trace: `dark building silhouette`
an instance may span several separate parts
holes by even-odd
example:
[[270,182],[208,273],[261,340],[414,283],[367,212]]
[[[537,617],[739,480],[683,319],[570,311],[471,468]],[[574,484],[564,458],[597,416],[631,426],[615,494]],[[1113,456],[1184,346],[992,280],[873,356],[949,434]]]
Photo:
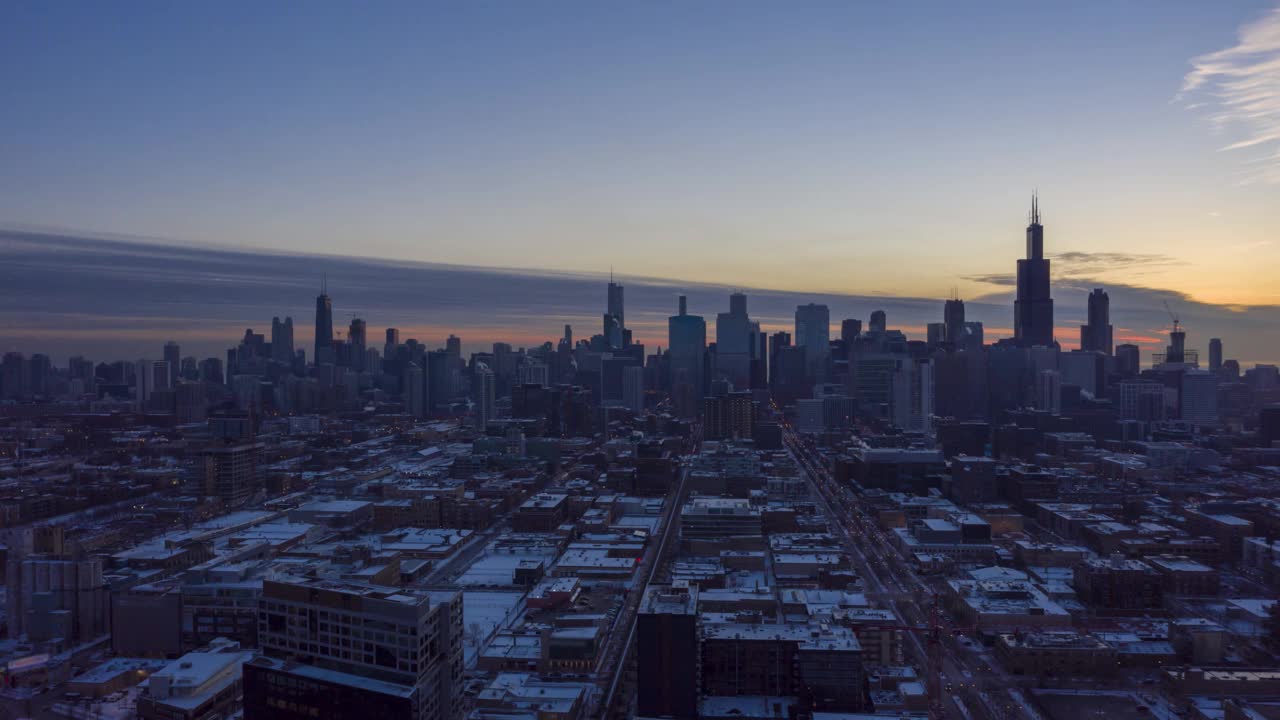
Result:
[[333,332],[332,309],[330,297],[323,291],[316,299],[314,348],[313,361],[317,366],[326,363],[330,364],[334,363],[333,350]]
[[1113,327],[1110,323],[1109,316],[1109,298],[1106,292],[1100,288],[1095,288],[1088,297],[1087,324],[1081,326],[1080,349],[1087,351],[1101,352],[1110,356],[1113,351]]
[[946,300],[944,307],[944,341],[958,345],[965,334],[965,311],[964,302],[957,298]]
[[1209,371],[1216,374],[1221,372],[1223,361],[1223,346],[1220,338],[1211,338],[1209,341]]
[[1033,196],[1030,222],[1026,230],[1026,258],[1017,260],[1017,291],[1015,303],[1015,339],[1020,347],[1049,346],[1054,343],[1053,308],[1050,285],[1050,261],[1043,256],[1044,233],[1038,210],[1038,198]]
[[859,319],[846,319],[842,321],[841,330],[841,340],[850,348],[853,344],[862,333],[862,321]]
[[699,642],[697,626],[697,587],[653,586],[647,588],[639,610],[636,629],[638,684],[637,690],[638,714],[647,717],[667,717],[692,720],[698,716],[698,680]]
[[881,310],[871,312],[869,324],[869,331],[882,333],[886,331],[887,327],[887,319],[885,311]]

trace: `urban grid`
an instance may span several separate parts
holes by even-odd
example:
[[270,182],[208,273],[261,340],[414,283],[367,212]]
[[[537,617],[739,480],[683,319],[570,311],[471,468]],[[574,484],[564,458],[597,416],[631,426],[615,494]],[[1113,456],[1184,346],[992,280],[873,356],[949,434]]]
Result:
[[9,718],[547,720],[634,718],[838,720],[900,718],[1190,718],[1244,720],[1280,717],[1280,376],[1275,365],[1240,366],[1209,327],[1185,327],[1171,305],[1166,351],[1142,356],[1137,345],[1115,342],[1107,288],[1092,289],[1075,350],[1055,334],[1050,258],[1038,199],[1033,199],[1017,265],[1012,337],[988,343],[958,296],[941,302],[924,338],[910,338],[881,310],[863,318],[834,318],[823,303],[796,306],[793,331],[764,332],[740,292],[710,322],[681,295],[668,320],[665,348],[634,342],[620,281],[601,287],[602,325],[529,348],[501,342],[465,355],[460,337],[411,339],[366,317],[335,328],[335,298],[316,277],[313,343],[295,342],[295,318],[272,318],[269,334],[247,330],[222,357],[195,358],[171,341],[143,360],[73,357],[59,365],[40,352],[6,352],[0,362],[0,528],[4,566],[1,716]]

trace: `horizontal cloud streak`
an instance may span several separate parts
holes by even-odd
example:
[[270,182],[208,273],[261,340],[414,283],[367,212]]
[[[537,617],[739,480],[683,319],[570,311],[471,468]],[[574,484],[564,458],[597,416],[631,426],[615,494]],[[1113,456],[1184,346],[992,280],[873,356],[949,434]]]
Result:
[[[528,346],[559,337],[566,322],[580,338],[599,332],[607,278],[596,274],[545,272],[206,248],[34,232],[0,231],[0,349],[50,353],[60,361],[79,352],[96,360],[156,357],[164,340],[182,342],[184,355],[219,356],[249,328],[268,333],[272,316],[293,316],[297,343],[305,347],[311,340],[314,302],[322,278],[327,276],[337,329],[343,329],[354,314],[367,319],[371,346],[380,346],[383,327],[394,326],[434,348],[451,332],[460,335],[468,348],[479,350],[498,340]],[[1162,256],[1064,253],[1054,263],[1067,272],[1054,285],[1060,341],[1072,348],[1079,337],[1073,328],[1084,320],[1086,294],[1094,285],[1104,285],[1110,293],[1117,336],[1145,342],[1147,352],[1164,340],[1163,299],[1178,307],[1191,333],[1190,346],[1204,348],[1210,335],[1224,337],[1229,355],[1250,361],[1280,358],[1280,310],[1273,306],[1229,307],[1200,303],[1175,292],[1102,281],[1084,276],[1088,269],[1128,263],[1131,271],[1141,264],[1171,262]],[[795,305],[814,301],[830,305],[834,335],[843,317],[867,318],[872,310],[886,310],[891,324],[921,338],[925,324],[942,320],[940,299],[785,292],[747,289],[750,313],[768,330],[792,329]],[[727,310],[729,288],[715,284],[679,283],[659,278],[619,276],[626,287],[627,323],[650,349],[666,344],[666,318],[674,312],[677,294],[688,294],[690,311],[706,317],[713,338],[715,314]],[[989,341],[1009,332],[1012,275],[991,273],[980,278],[1005,290],[965,302],[969,319],[985,322]]]

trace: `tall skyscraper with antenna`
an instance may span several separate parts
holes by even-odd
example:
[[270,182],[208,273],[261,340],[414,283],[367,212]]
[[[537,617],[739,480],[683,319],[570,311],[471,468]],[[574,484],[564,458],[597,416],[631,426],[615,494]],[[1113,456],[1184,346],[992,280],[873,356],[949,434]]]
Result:
[[331,298],[327,295],[327,277],[322,282],[322,290],[316,299],[314,352],[313,361],[318,366],[324,364],[333,364],[335,360],[333,350],[333,327]]
[[1029,222],[1026,232],[1026,258],[1017,260],[1017,277],[1014,324],[1017,344],[1024,347],[1039,346],[1050,346],[1054,344],[1053,305],[1050,286],[1050,261],[1044,257],[1044,229],[1040,221],[1037,196],[1033,195]]

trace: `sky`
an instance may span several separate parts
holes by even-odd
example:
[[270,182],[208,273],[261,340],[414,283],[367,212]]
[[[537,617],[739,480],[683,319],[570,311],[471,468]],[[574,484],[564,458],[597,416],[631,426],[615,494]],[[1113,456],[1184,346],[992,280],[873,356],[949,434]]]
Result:
[[[651,3],[8,3],[0,12],[0,228],[67,237],[139,240],[176,248],[318,254],[444,265],[479,266],[595,277],[612,267],[629,278],[810,296],[1004,301],[1032,190],[1039,191],[1049,253],[1059,283],[1134,289],[1135,335],[1159,330],[1164,298],[1193,314],[1207,307],[1226,320],[1275,316],[1280,287],[1280,9],[1274,1],[1171,2]],[[1280,359],[1280,335],[1273,326],[1248,327],[1248,357]],[[0,345],[47,330],[9,312]],[[156,309],[146,329],[190,331]],[[97,297],[93,310],[125,317],[123,301]],[[1059,326],[1084,311],[1059,296]],[[86,342],[101,337],[102,323],[70,327]],[[461,309],[432,323],[473,328]]]

